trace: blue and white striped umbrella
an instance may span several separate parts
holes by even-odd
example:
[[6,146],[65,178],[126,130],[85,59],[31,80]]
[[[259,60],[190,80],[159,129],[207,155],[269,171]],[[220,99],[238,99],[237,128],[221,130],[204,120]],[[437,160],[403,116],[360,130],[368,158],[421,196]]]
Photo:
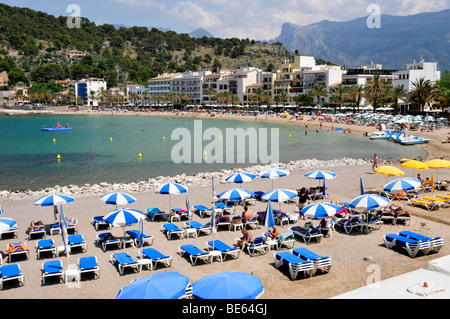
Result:
[[320,170],[316,170],[305,174],[306,177],[316,179],[332,179],[336,177],[336,174],[332,172]]
[[335,214],[341,210],[341,207],[330,203],[320,202],[319,203],[315,203],[307,206],[303,208],[300,212],[302,214],[306,217],[312,219],[324,218],[335,215]]
[[273,227],[275,224],[273,210],[270,202],[269,201],[263,217],[263,224],[266,228]]
[[126,209],[119,209],[112,212],[104,216],[103,220],[115,226],[122,226],[122,227],[135,224],[139,222],[140,220],[145,218],[145,216],[143,212],[135,209],[124,208]]
[[234,188],[236,189],[231,189],[223,192],[216,196],[219,198],[224,199],[225,199],[229,201],[240,201],[244,199],[248,199],[253,197],[256,195],[252,192],[244,189],[238,189]]
[[262,199],[272,202],[285,202],[294,198],[297,197],[297,192],[293,190],[287,189],[277,189],[268,192],[261,196]]
[[373,194],[364,194],[366,195],[361,195],[357,197],[350,202],[350,207],[355,209],[364,210],[371,210],[387,206],[389,204],[389,200],[385,197],[379,195]]
[[10,218],[0,218],[0,233],[7,231],[9,231],[10,229],[14,229],[18,226],[17,225],[16,221]]
[[1,205],[0,206],[0,213],[1,215],[4,211]]
[[136,202],[136,198],[128,194],[120,192],[110,192],[100,197],[100,199],[106,203],[106,204],[119,205],[125,205]]
[[265,178],[276,179],[276,178],[283,177],[289,175],[289,171],[282,169],[274,168],[270,168],[272,169],[268,169],[260,171],[258,174],[261,178]]
[[74,198],[70,196],[65,195],[61,195],[55,194],[56,195],[51,195],[45,196],[39,199],[34,202],[35,205],[48,206],[54,206],[71,202],[75,201],[74,200]]
[[419,179],[409,178],[398,178],[384,185],[384,190],[388,192],[398,192],[404,190],[411,190],[419,188],[421,186],[421,182]]
[[180,184],[174,183],[167,183],[158,188],[156,191],[157,194],[179,194],[186,193],[188,189],[188,188]]
[[249,182],[253,180],[256,176],[252,174],[246,173],[236,173],[226,178],[226,182],[231,183],[240,183]]

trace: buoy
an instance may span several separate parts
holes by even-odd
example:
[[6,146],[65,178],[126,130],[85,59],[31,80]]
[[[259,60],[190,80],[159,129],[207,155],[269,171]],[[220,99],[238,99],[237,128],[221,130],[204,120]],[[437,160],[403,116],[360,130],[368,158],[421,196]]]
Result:
[[163,140],[165,140],[165,137],[163,137]]
[[54,137],[53,139],[53,143],[57,142],[56,141]]
[[141,157],[142,157],[142,154],[140,152],[138,156]]
[[58,153],[57,158],[58,160],[62,158],[61,157]]
[[289,138],[292,138],[292,135],[290,133]]
[[221,136],[219,134],[218,138],[221,139]]
[[204,152],[204,156],[206,157],[207,156],[207,152]]
[[112,141],[112,137],[111,136],[110,141]]

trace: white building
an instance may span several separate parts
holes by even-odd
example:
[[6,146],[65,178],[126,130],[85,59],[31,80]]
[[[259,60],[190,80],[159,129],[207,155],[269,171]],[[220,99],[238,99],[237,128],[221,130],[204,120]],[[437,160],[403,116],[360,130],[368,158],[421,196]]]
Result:
[[105,80],[100,78],[89,78],[87,79],[83,79],[79,81],[74,85],[75,95],[77,98],[80,97],[85,101],[86,105],[91,106],[99,106],[98,99],[92,98],[92,94],[97,96],[102,90],[107,90],[107,84]]
[[440,79],[441,73],[437,67],[437,62],[426,62],[422,59],[419,63],[413,62],[415,63],[407,64],[406,69],[400,70],[397,73],[397,79],[393,80],[393,87],[402,86],[407,93],[411,91],[415,88],[412,83],[423,77],[427,80],[429,80],[433,83]]

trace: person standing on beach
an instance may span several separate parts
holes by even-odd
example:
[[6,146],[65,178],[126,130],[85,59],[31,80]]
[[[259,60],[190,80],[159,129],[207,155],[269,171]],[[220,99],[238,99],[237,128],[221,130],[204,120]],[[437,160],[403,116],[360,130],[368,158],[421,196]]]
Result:
[[377,154],[374,154],[374,157],[372,169],[373,171],[378,167],[379,159],[377,156]]

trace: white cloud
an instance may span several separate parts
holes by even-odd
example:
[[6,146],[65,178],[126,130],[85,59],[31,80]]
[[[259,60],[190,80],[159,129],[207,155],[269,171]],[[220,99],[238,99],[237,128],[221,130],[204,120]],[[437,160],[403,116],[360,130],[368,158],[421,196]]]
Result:
[[218,28],[221,24],[219,16],[215,13],[191,1],[180,1],[176,6],[172,8],[168,8],[167,15],[174,19],[182,21],[195,28],[199,27],[208,28]]

